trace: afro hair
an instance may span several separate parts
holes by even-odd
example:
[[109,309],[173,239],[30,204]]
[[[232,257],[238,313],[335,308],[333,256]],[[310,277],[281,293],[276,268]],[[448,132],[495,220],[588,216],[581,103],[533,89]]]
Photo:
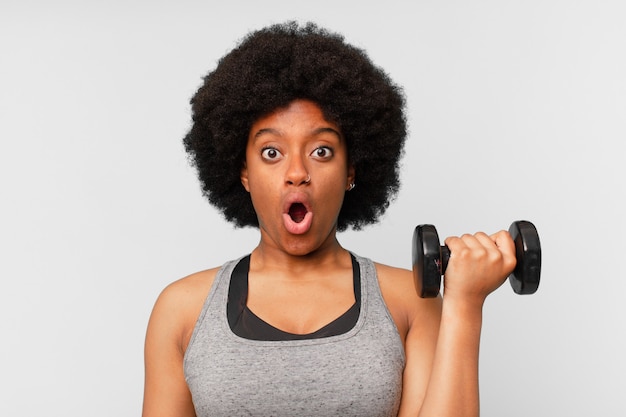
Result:
[[221,211],[226,219],[239,227],[258,227],[258,220],[248,193],[241,184],[240,175],[250,128],[257,119],[298,99],[312,100],[320,107],[325,117],[339,126],[347,142],[349,162],[355,167],[357,187],[346,194],[338,219],[337,230],[342,231],[349,227],[356,229],[377,222],[399,190],[399,162],[402,156],[407,130],[404,112],[405,101],[402,89],[394,84],[383,70],[374,65],[364,51],[346,43],[341,35],[330,32],[312,23],[301,25],[295,22],[287,22],[251,32],[230,52],[219,60],[217,67],[203,78],[203,83],[192,98],[192,125],[183,142],[191,163],[197,170],[203,193],[213,205]]

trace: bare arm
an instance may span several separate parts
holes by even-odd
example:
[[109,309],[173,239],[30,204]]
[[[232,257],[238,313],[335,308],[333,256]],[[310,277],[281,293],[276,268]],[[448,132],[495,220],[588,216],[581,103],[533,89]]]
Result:
[[195,412],[189,390],[184,377],[183,366],[183,359],[186,348],[212,279],[211,272],[200,273],[176,282],[167,287],[161,294],[156,302],[150,318],[146,335],[145,350],[145,380],[142,417],[195,417]]
[[479,416],[479,399],[478,366],[480,336],[482,321],[482,310],[473,306],[453,305],[444,301],[436,352],[434,357],[433,366],[424,402],[419,413],[420,416]]

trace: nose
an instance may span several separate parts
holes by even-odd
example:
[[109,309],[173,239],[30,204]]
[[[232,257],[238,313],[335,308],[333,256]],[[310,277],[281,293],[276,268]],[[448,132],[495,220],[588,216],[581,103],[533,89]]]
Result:
[[301,185],[306,184],[310,181],[310,177],[303,160],[299,157],[292,157],[289,161],[285,175],[285,182],[289,185]]

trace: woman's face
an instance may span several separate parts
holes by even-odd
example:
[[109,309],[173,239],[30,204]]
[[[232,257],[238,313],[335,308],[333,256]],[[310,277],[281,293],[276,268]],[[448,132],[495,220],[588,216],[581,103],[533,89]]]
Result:
[[259,222],[262,244],[269,245],[293,255],[304,255],[328,245],[336,244],[335,234],[338,214],[342,205],[345,192],[354,179],[354,170],[348,163],[346,143],[338,126],[324,118],[322,111],[315,103],[305,100],[295,100],[287,106],[260,118],[253,124],[248,137],[245,162],[241,172],[242,184],[250,194]]

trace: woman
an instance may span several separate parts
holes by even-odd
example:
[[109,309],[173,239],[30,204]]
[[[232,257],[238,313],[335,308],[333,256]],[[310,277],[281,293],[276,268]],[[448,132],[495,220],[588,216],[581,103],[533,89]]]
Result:
[[183,141],[198,171],[205,195],[232,223],[259,228],[261,241],[252,253],[218,267],[194,274],[168,285],[157,300],[148,326],[145,353],[146,375],[143,417],[168,416],[383,416],[478,415],[478,356],[483,303],[488,294],[500,286],[515,266],[514,245],[508,233],[466,235],[445,239],[452,253],[445,277],[445,298],[422,299],[417,296],[411,272],[372,262],[342,248],[335,234],[349,227],[357,229],[377,221],[399,189],[399,163],[406,135],[403,92],[358,49],[346,44],[340,36],[311,25],[288,23],[253,32],[219,62],[192,99],[193,126]]

